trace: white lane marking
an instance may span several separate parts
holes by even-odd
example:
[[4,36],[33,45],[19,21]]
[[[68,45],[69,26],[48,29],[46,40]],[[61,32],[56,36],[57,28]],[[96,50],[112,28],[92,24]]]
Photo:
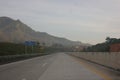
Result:
[[48,64],[46,63],[45,63],[41,66],[43,67]]
[[21,79],[24,80],[28,80],[25,78]]

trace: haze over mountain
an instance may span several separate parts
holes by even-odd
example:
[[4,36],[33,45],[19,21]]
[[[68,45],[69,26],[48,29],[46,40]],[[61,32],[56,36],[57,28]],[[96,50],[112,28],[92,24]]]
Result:
[[44,32],[38,32],[34,30],[19,20],[15,20],[8,17],[0,17],[0,42],[10,42],[19,43],[23,43],[25,41],[29,41],[27,40],[32,41],[39,41],[40,43],[44,43],[49,46],[55,44],[60,44],[64,46],[73,46],[77,45],[86,46],[89,44],[85,44],[78,41],[72,41],[64,38],[56,37]]

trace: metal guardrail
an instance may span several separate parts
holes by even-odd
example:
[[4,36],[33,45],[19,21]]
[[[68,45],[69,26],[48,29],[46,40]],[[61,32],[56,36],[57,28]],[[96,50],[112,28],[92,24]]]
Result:
[[77,57],[87,60],[91,61],[98,64],[111,68],[116,70],[120,70],[120,52],[70,52],[72,53],[68,53],[70,54]]

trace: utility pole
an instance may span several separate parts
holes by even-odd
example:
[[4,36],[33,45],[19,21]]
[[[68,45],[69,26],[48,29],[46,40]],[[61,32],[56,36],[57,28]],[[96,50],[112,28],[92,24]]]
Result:
[[27,46],[25,44],[25,54],[27,54]]
[[32,48],[32,54],[33,52],[33,45],[31,46]]

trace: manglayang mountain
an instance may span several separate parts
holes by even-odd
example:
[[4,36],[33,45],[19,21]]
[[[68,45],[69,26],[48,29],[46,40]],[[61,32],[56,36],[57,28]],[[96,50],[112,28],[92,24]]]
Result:
[[18,43],[22,43],[26,41],[37,41],[41,43],[44,43],[48,46],[55,44],[60,44],[64,46],[75,46],[77,45],[86,46],[89,44],[84,44],[80,42],[71,41],[67,39],[53,36],[47,33],[43,32],[38,32],[34,30],[25,24],[23,23],[19,20],[15,20],[8,17],[0,17],[0,42],[9,42]]

